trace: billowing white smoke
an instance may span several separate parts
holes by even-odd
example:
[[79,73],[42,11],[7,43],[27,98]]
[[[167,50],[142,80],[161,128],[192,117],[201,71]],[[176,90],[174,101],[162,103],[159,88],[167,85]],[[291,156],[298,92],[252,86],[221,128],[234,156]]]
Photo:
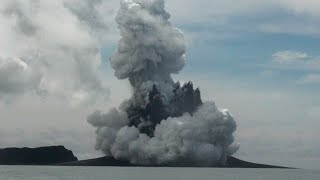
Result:
[[234,140],[232,134],[235,130],[236,126],[235,122],[227,110],[218,110],[213,102],[209,102],[201,106],[192,116],[187,113],[180,117],[176,118],[169,118],[161,122],[155,129],[154,137],[150,138],[145,134],[140,133],[136,127],[128,127],[128,118],[125,112],[114,109],[107,114],[103,114],[97,112],[88,117],[88,121],[94,126],[98,128],[97,133],[97,141],[96,148],[103,151],[106,155],[115,157],[120,160],[128,160],[132,163],[146,165],[164,165],[168,164],[177,165],[212,166],[225,163],[225,157],[233,154],[238,148],[234,146],[230,146]]
[[28,65],[23,61],[21,59],[15,58],[9,58],[5,59],[0,57],[0,93],[0,99],[5,97],[4,96],[3,94],[14,94],[30,90],[34,88],[36,84],[40,83],[40,79],[38,74],[32,71]]
[[171,73],[177,73],[183,68],[185,63],[184,56],[186,46],[183,34],[180,30],[172,26],[168,20],[171,16],[164,9],[164,0],[138,0],[136,1],[122,1],[120,9],[116,18],[116,21],[120,30],[122,39],[119,42],[118,50],[111,59],[111,64],[115,71],[115,75],[120,79],[124,79],[129,78],[135,92],[133,95],[138,104],[144,103],[144,97],[146,97],[146,93],[151,89],[154,83],[158,84],[160,89],[164,95],[169,96],[172,94],[173,86],[174,83],[170,76]]
[[103,43],[109,39],[101,34],[106,34],[108,21],[102,9],[110,0],[42,0],[38,1],[32,0],[1,0],[0,7],[0,102],[15,99],[20,95],[29,94],[51,95],[65,99],[72,104],[84,103],[88,103],[97,99],[93,96],[104,97],[108,97],[108,89],[99,77],[100,53],[99,49]]
[[133,94],[130,100],[124,102],[119,109],[113,109],[107,113],[96,112],[88,117],[88,122],[97,128],[97,138],[96,149],[101,150],[107,155],[120,160],[127,160],[134,164],[147,165],[176,165],[213,166],[222,165],[226,162],[226,158],[236,152],[237,146],[232,145],[234,141],[233,133],[236,129],[236,123],[227,110],[219,110],[213,102],[202,103],[199,90],[194,90],[191,83],[187,84],[182,87],[171,79],[171,74],[180,72],[184,65],[185,43],[183,33],[169,22],[170,15],[164,10],[164,0],[123,0],[116,18],[121,34],[118,49],[111,59],[111,64],[115,71],[115,75],[120,79],[129,79],[133,89]]

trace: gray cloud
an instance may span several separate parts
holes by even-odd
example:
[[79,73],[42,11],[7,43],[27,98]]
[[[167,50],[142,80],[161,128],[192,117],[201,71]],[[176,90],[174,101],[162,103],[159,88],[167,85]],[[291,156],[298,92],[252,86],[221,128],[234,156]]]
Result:
[[[73,14],[77,15],[76,16],[80,21],[81,22],[85,23],[88,27],[94,30],[100,30],[104,31],[109,27],[105,24],[103,16],[107,15],[105,14],[100,14],[98,10],[97,9],[103,2],[103,0],[73,0],[71,1],[67,1],[65,2],[65,6],[71,10]],[[103,12],[106,13],[108,12]]]
[[41,74],[34,73],[26,63],[20,59],[16,58],[15,59],[9,58],[5,59],[1,57],[0,58],[0,99],[11,100],[16,94],[20,94],[26,91],[34,91],[37,86],[39,85],[41,78]]
[[15,1],[4,0],[0,6],[0,38],[2,39],[0,43],[0,71],[1,75],[0,82],[0,96],[3,100],[9,93],[12,99],[24,94],[35,93],[59,97],[73,105],[92,103],[98,100],[106,100],[108,96],[108,89],[105,82],[102,81],[99,68],[101,63],[100,50],[102,44],[108,43],[102,34],[108,34],[108,19],[112,19],[107,12],[101,13],[102,9],[98,8],[106,1],[67,1],[63,0],[51,1],[35,1],[31,0],[23,1]]
[[293,51],[288,50],[284,51],[279,51],[273,54],[272,56],[274,61],[281,64],[289,64],[298,62],[302,62],[307,60],[311,57],[309,55],[303,52]]

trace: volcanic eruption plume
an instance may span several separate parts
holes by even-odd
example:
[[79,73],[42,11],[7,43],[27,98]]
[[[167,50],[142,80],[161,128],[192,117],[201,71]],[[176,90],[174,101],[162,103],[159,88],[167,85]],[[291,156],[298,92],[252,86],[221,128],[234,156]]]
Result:
[[223,165],[228,157],[238,150],[237,146],[233,145],[234,139],[233,133],[236,129],[236,122],[227,110],[218,109],[213,102],[205,102],[201,101],[200,89],[194,89],[191,82],[182,85],[178,82],[174,82],[170,75],[178,73],[185,66],[185,51],[186,47],[183,33],[179,29],[175,28],[169,20],[170,14],[164,9],[164,0],[122,0],[116,20],[121,33],[121,38],[117,50],[110,60],[112,66],[115,71],[115,76],[120,79],[128,79],[132,87],[132,97],[121,104],[119,108],[111,109],[108,113],[96,112],[88,116],[88,122],[97,129],[96,149],[102,151],[108,156],[113,156],[115,159],[129,161],[134,164],[143,165],[179,165],[212,166]]

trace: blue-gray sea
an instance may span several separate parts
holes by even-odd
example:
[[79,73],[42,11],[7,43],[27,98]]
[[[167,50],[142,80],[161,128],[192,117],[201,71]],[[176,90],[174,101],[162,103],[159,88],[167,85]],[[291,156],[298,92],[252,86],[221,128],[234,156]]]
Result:
[[226,169],[204,168],[134,168],[112,167],[49,167],[43,166],[39,167],[33,166],[0,166],[0,180],[128,180],[126,179],[135,180],[320,180],[320,171],[314,170],[294,170],[272,169]]

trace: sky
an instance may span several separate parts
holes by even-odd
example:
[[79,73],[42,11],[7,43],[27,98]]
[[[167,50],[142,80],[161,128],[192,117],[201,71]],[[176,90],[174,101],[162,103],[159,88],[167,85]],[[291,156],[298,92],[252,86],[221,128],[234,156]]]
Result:
[[[320,1],[314,0],[240,0],[236,2],[229,0],[200,0],[194,1],[166,0],[166,8],[171,15],[171,22],[184,32],[187,43],[186,66],[174,79],[184,82],[193,81],[194,85],[201,88],[203,100],[214,100],[219,107],[229,109],[237,122],[236,138],[241,147],[235,156],[246,160],[255,162],[314,169],[320,166],[320,144],[318,138],[320,134],[320,98],[319,94],[320,86]],[[126,80],[118,80],[113,75],[113,71],[109,64],[109,58],[115,50],[120,36],[114,20],[119,4],[119,0],[45,0],[41,1],[31,0],[2,0],[0,6],[0,148],[16,146],[21,147],[25,146],[32,147],[62,144],[73,150],[80,159],[103,156],[94,150],[95,137],[94,130],[86,121],[87,115],[98,109],[105,111],[130,97],[130,87]]]

